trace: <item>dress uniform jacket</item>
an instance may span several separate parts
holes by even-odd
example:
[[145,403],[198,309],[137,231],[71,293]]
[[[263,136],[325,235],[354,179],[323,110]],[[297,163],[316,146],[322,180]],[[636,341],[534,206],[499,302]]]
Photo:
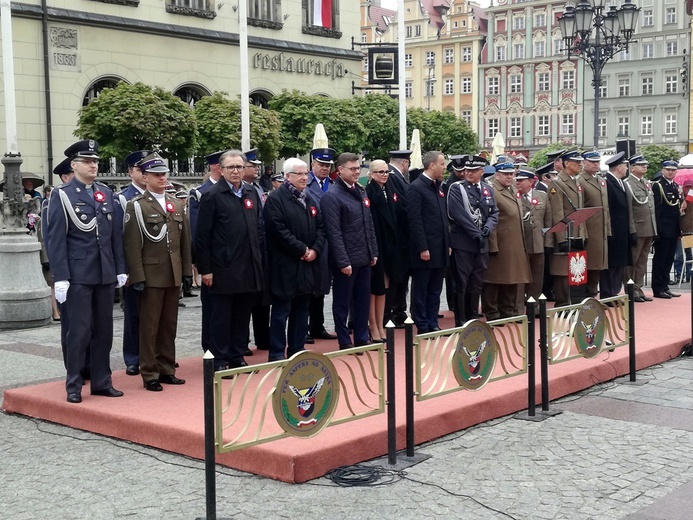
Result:
[[242,198],[237,197],[232,191],[227,181],[222,179],[202,195],[199,212],[195,237],[195,247],[199,274],[213,274],[213,282],[209,292],[213,294],[232,294],[258,292],[263,290],[263,268],[264,226],[262,218],[261,205],[256,189],[249,185],[242,185]]
[[588,238],[586,242],[587,260],[587,270],[603,270],[609,268],[609,243],[607,238],[611,236],[611,223],[607,190],[606,180],[600,176],[583,173],[577,178],[583,190],[584,207],[602,207],[603,211],[592,216],[585,222]]
[[[409,186],[406,199],[410,241],[410,254],[411,268],[445,268],[448,262],[450,242],[449,228],[445,198],[439,183],[422,174],[413,182]],[[430,261],[423,261],[420,257],[420,253],[426,250],[430,251]]]
[[[282,185],[277,189],[269,193],[263,210],[266,234],[272,295],[280,299],[289,300],[301,295],[314,293],[320,277],[319,259],[325,254],[325,237],[322,216],[314,199],[309,193],[305,199],[306,207],[302,205],[286,186]],[[318,258],[311,262],[301,260],[307,248],[315,250]]]
[[490,183],[494,190],[496,202],[498,209],[498,224],[489,237],[489,258],[488,267],[484,276],[484,283],[501,284],[522,284],[530,282],[531,276],[526,251],[523,224],[523,216],[522,205],[517,190],[513,187],[505,188],[494,178]]
[[631,197],[625,184],[621,187],[616,178],[609,173],[606,177],[609,210],[612,230],[612,234],[609,238],[608,255],[608,267],[624,267],[632,264],[632,255],[630,235],[636,233],[635,226],[633,220]]
[[398,168],[391,164],[388,164],[388,168],[390,172],[388,182],[391,182],[396,192],[401,196],[405,195],[410,185],[402,172]]
[[480,194],[476,195],[476,189],[467,180],[452,183],[447,195],[447,213],[451,223],[450,230],[450,244],[452,248],[474,253],[488,252],[488,240],[482,240],[481,230],[485,227],[493,232],[498,222],[498,210],[494,195],[494,188],[485,181],[480,181]]
[[644,178],[640,179],[630,174],[624,181],[629,186],[632,202],[633,220],[638,237],[654,237],[657,233],[657,227],[655,215],[655,205],[652,190],[651,182]]
[[[185,217],[183,203],[177,198],[165,194],[166,210],[162,208],[160,204],[148,191],[132,199],[128,205],[125,220],[124,243],[129,272],[130,284],[144,282],[146,287],[168,288],[181,286],[183,276],[192,276],[192,270],[189,223]],[[155,242],[152,237],[161,235],[161,239]],[[165,225],[166,232],[162,234]]]
[[[315,293],[325,295],[330,292],[331,284],[331,275],[328,262],[327,245],[326,235],[324,235],[323,242],[321,249],[322,253],[316,261],[319,263],[319,278],[316,284]],[[314,201],[319,212],[320,210],[320,204],[323,196],[334,182],[328,177],[325,179],[325,183],[322,188],[312,172],[309,175],[309,182],[306,188]],[[323,226],[325,225],[323,218]]]
[[117,196],[122,208],[123,213],[125,213],[127,209],[127,202],[128,202],[137,196],[142,194],[143,192],[138,189],[133,183],[129,185],[118,193]]
[[[552,227],[574,211],[573,207],[577,209],[584,207],[582,187],[577,180],[563,171],[553,178],[548,190],[552,219]],[[550,268],[551,274],[555,276],[568,276],[568,254],[558,251],[559,244],[568,240],[567,230],[554,234],[554,251],[551,257]],[[573,238],[588,238],[584,223],[573,230]]]
[[194,247],[195,241],[196,229],[201,199],[202,195],[216,184],[215,182],[208,178],[205,182],[198,187],[190,190],[188,201],[189,208],[188,212],[190,224],[191,242]]
[[526,250],[528,255],[539,254],[544,254],[545,247],[551,247],[553,242],[553,237],[550,235],[544,235],[543,230],[551,227],[551,212],[546,192],[534,189],[529,191],[529,200],[523,195],[521,199],[523,215],[523,224]]
[[678,184],[674,181],[669,181],[661,175],[658,179],[652,182],[652,189],[654,198],[655,206],[656,221],[658,236],[665,238],[677,238],[681,235],[680,218],[680,207],[682,200]]

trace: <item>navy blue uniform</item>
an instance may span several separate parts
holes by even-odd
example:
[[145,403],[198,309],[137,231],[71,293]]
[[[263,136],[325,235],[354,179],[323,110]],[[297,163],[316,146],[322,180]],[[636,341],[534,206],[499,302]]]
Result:
[[678,239],[681,235],[680,216],[680,209],[682,198],[678,184],[661,176],[652,182],[652,189],[655,205],[656,222],[658,233],[654,246],[654,253],[652,269],[652,289],[655,295],[669,291],[669,276],[673,263]]

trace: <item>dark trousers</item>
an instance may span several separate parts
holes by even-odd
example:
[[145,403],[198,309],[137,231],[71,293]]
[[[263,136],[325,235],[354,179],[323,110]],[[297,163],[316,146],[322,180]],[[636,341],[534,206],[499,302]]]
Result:
[[430,332],[438,328],[438,314],[440,306],[440,299],[444,278],[445,268],[413,268],[412,273],[411,305],[412,317],[417,327],[418,333],[423,333]]
[[[64,366],[67,370],[67,333],[69,329],[69,313],[67,305],[58,303],[61,321],[61,347],[64,364]],[[90,349],[87,349],[84,367],[81,371],[81,375],[90,374]]]
[[[254,339],[256,347],[267,351],[270,347],[270,305],[253,305],[251,312]],[[247,349],[250,342],[250,329],[248,328],[246,335],[246,339],[245,344]]]
[[85,364],[88,351],[90,357],[91,391],[105,390],[112,387],[110,363],[110,355],[113,339],[113,304],[115,284],[97,285],[89,285],[71,284],[68,291],[67,298],[63,305],[68,310],[69,324],[66,334],[67,362],[66,393],[80,393],[84,382],[81,372]]
[[257,293],[217,294],[211,293],[210,337],[211,341],[210,350],[215,358],[215,369],[219,369],[228,363],[233,368],[240,366],[244,362],[243,355],[247,347],[246,339],[252,307]]
[[620,266],[621,267],[611,267],[601,272],[600,281],[600,298],[607,298],[615,296],[619,294],[621,290],[623,282],[623,275],[624,267]]
[[386,298],[384,320],[385,325],[389,321],[393,321],[393,323],[404,323],[407,317],[407,295],[409,287],[409,280],[408,277],[405,281],[394,283],[391,281],[389,286],[386,291]]
[[677,245],[677,238],[671,238],[659,237],[656,241],[654,247],[654,254],[652,268],[652,289],[654,293],[659,293],[668,291],[669,287],[668,283]]
[[[336,333],[340,347],[348,345],[365,345],[370,343],[369,338],[368,322],[370,306],[370,290],[371,272],[370,265],[365,266],[353,267],[351,276],[344,275],[339,269],[333,268],[333,303],[332,307]],[[347,322],[352,301],[353,305],[352,317],[353,323],[353,343],[347,327]]]
[[570,300],[571,298],[569,284],[568,280],[568,276],[559,276],[557,274],[554,278],[553,289],[555,297],[555,307],[561,307],[570,305]]
[[135,365],[139,365],[139,317],[138,302],[139,298],[138,294],[129,287],[123,287],[124,313],[123,340],[123,358],[126,366]]
[[545,255],[544,270],[543,278],[542,293],[546,296],[549,301],[553,301],[554,287],[554,279],[550,272],[550,259],[552,254],[553,248],[544,248]]
[[453,269],[456,287],[456,298],[454,307],[455,319],[456,325],[462,325],[467,321],[476,317],[478,313],[478,304],[482,289],[483,281],[483,277],[488,265],[488,253],[475,253],[453,249],[452,256],[451,269]]
[[201,316],[201,344],[203,352],[211,351],[211,314],[212,298],[209,287],[203,284],[202,284],[200,288]]
[[[304,350],[305,339],[308,328],[309,305],[310,295],[302,295],[292,299],[275,299],[272,304],[270,326],[270,347],[268,361],[273,361],[285,359],[285,350],[287,350],[286,357],[290,357],[297,352]],[[288,332],[287,329],[287,319],[288,321]]]
[[140,349],[139,354],[140,373],[145,382],[158,379],[160,375],[175,375],[175,341],[177,329],[179,287],[175,286],[167,288],[160,288],[146,287],[139,300],[142,322],[139,328],[140,335],[139,340]]
[[312,334],[318,334],[325,329],[324,322],[325,322],[324,315],[324,303],[325,295],[314,295],[316,294],[310,296],[309,303],[309,329]]
[[599,293],[599,286],[603,271],[605,270],[588,270],[587,273],[586,294],[590,297],[597,297]]

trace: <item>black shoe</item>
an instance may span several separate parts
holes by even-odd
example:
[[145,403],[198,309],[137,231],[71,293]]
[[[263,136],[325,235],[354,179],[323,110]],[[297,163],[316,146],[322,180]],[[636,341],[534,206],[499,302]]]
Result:
[[438,326],[431,328],[431,332],[436,332],[441,330],[440,327],[436,327]]
[[306,344],[314,344],[315,342],[312,336],[309,331],[309,333],[307,333],[305,341]]
[[644,295],[642,297],[643,301],[648,302],[653,301],[653,299]]
[[633,297],[635,302],[639,302],[641,303],[647,301],[644,298],[640,296]]
[[174,368],[179,368],[179,363],[177,362],[174,363]]
[[314,332],[311,334],[312,338],[317,339],[333,340],[337,339],[337,336],[329,333],[323,328],[321,331]]
[[124,395],[122,391],[117,390],[112,387],[105,389],[101,390],[91,391],[91,395],[97,396],[114,397],[120,397]]
[[125,371],[127,375],[134,376],[139,375],[140,371],[138,365],[129,365],[126,367],[126,371]]
[[144,384],[144,388],[149,391],[151,391],[158,392],[163,390],[163,388],[160,383],[157,379],[153,379],[155,380],[145,381]]
[[339,345],[339,350],[344,350],[354,348],[354,345],[352,344],[347,344],[345,345]]
[[197,297],[197,295],[191,292],[184,292],[183,295],[185,297]]
[[681,295],[677,293],[673,293],[669,290],[664,293],[668,294],[671,298],[677,298],[681,296]]
[[657,292],[659,293],[655,293],[652,295],[656,298],[666,299],[670,299],[673,297],[667,292]]
[[243,355],[244,356],[252,356],[253,354],[252,350],[249,349],[251,348],[247,348]]
[[178,302],[178,307],[186,308],[186,304],[181,301]]
[[440,319],[444,318],[444,315],[440,313],[437,315],[438,319]]
[[67,402],[77,404],[75,403],[80,403],[82,402],[82,398],[80,393],[70,393],[68,394],[67,395]]
[[354,327],[352,319],[347,322],[347,326],[348,332],[353,333],[353,327]]
[[256,345],[256,349],[259,350],[265,351],[269,351],[269,346],[264,346]]
[[185,384],[185,380],[183,379],[178,378],[174,375],[160,375],[159,380],[160,383],[168,384],[173,385],[180,385]]

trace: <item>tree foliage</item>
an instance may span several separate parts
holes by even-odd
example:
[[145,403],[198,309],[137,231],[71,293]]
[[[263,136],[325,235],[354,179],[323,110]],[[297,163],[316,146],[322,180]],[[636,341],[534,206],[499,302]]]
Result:
[[453,113],[448,111],[429,111],[419,108],[412,108],[407,111],[407,128],[409,135],[415,129],[420,129],[422,153],[432,150],[441,151],[448,155],[473,154],[478,152],[479,146],[476,134],[471,129],[468,124]]
[[680,154],[675,149],[662,145],[650,144],[641,149],[641,153],[643,156],[649,163],[646,175],[647,178],[652,178],[661,171],[663,162],[667,160],[678,160]]
[[191,107],[172,94],[158,87],[150,87],[142,83],[128,84],[122,81],[114,88],[106,88],[92,101],[79,111],[77,128],[73,134],[80,138],[96,139],[100,145],[100,154],[104,157],[123,157],[133,150],[152,149],[159,151],[165,157],[176,159],[188,158],[194,154],[197,133],[195,119]]
[[560,143],[553,143],[545,148],[534,153],[532,157],[529,161],[528,166],[532,168],[538,168],[548,163],[547,153],[552,151],[559,150],[565,146]]
[[397,101],[387,95],[379,94],[373,94],[361,97],[354,97],[353,99],[365,128],[365,142],[362,149],[369,160],[379,159],[388,160],[389,151],[399,149],[399,114]]
[[[197,155],[203,156],[216,151],[233,148],[240,149],[241,145],[241,127],[240,100],[231,100],[225,93],[215,92],[211,95],[203,97],[195,105],[194,111],[198,129]],[[282,147],[281,134],[281,123],[276,112],[251,105],[250,110],[250,139],[251,147],[257,147],[259,157],[264,161],[271,161],[277,158]]]

